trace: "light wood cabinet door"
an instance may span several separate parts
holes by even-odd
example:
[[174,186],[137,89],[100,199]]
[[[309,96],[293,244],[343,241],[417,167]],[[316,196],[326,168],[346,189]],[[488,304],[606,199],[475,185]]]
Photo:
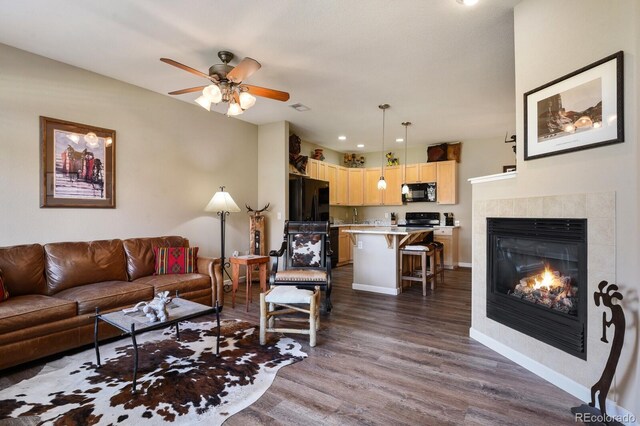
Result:
[[326,163],[322,161],[318,161],[318,175],[317,179],[325,181],[328,181],[327,170],[327,163]]
[[349,199],[348,200],[349,188],[349,183],[348,172],[347,168],[341,166],[337,166],[337,183],[336,181],[337,188],[337,192],[336,205],[348,205]]
[[404,183],[419,183],[420,181],[420,174],[419,164],[408,164],[406,165]]
[[340,227],[340,231],[338,241],[339,246],[338,249],[338,264],[341,265],[347,263],[351,260],[351,242],[348,234],[344,233],[343,234],[343,230],[347,230],[351,227]]
[[443,255],[444,265],[446,269],[457,269],[459,265],[458,256],[458,228],[436,228],[434,231],[434,240],[443,243]]
[[348,168],[348,206],[360,206],[364,204],[364,169],[354,168]]
[[438,204],[457,204],[457,164],[455,160],[446,161],[436,162],[437,168],[437,200]]
[[306,171],[308,176],[313,179],[318,179],[318,161],[313,159],[308,159]]
[[437,181],[437,163],[431,162],[433,163],[420,163],[419,165],[421,182],[426,182],[424,183],[433,182]]
[[402,182],[402,170],[401,166],[390,166],[384,168],[384,176],[387,183],[387,187],[386,190],[382,191],[383,201],[384,205],[402,205],[402,196],[401,192]]
[[338,192],[337,181],[338,176],[337,169],[338,165],[328,164],[326,166],[326,174],[327,179],[326,179],[329,183],[329,189],[330,193],[329,198],[330,205],[337,205],[337,196]]
[[378,205],[382,204],[382,191],[378,190],[377,187],[378,182],[381,175],[381,168],[366,168],[364,176],[364,205]]

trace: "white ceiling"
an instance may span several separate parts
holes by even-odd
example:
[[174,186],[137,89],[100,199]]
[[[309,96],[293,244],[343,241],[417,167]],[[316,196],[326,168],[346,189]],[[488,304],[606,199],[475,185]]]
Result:
[[[383,102],[392,105],[387,112],[386,150],[391,150],[396,137],[405,136],[401,121],[414,122],[409,131],[409,144],[502,137],[515,131],[513,7],[520,0],[482,0],[474,7],[465,7],[452,0],[244,0],[240,1],[204,0],[20,0],[3,3],[0,15],[0,42],[164,94],[170,91],[205,84],[205,80],[160,62],[159,57],[168,57],[206,73],[210,65],[220,62],[217,57],[218,50],[230,50],[237,56],[232,65],[247,55],[261,62],[262,68],[248,79],[247,83],[290,92],[292,98],[285,103],[262,98],[238,119],[258,124],[287,120],[302,138],[339,151],[356,150],[358,142],[366,145],[361,151],[381,150],[382,114],[377,106]],[[299,102],[311,108],[309,112],[298,112],[288,106]],[[175,97],[191,103],[199,94],[185,94]],[[347,135],[347,141],[338,141],[338,135]]]

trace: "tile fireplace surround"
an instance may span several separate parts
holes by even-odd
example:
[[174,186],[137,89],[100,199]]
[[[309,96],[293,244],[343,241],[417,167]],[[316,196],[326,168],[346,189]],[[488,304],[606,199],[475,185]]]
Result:
[[[473,202],[473,259],[472,282],[472,320],[471,337],[490,347],[567,391],[584,400],[589,400],[589,389],[599,378],[609,353],[610,345],[600,341],[602,327],[601,323],[603,309],[595,307],[593,295],[600,280],[616,283],[615,267],[616,263],[615,226],[616,209],[615,192],[601,192],[550,196],[478,200]],[[521,218],[587,218],[588,305],[587,312],[587,359],[583,360],[492,320],[486,317],[487,242],[486,217]],[[615,381],[608,396],[610,400],[617,401]]]

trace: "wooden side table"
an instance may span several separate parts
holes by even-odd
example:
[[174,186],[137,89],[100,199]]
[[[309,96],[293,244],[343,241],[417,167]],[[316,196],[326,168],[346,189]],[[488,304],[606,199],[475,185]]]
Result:
[[246,310],[248,312],[250,300],[252,303],[251,285],[252,281],[251,277],[252,273],[253,265],[258,265],[259,267],[260,284],[261,292],[265,292],[267,289],[267,267],[269,259],[269,256],[248,255],[228,258],[232,268],[232,308],[235,308],[235,295],[237,291],[239,283],[239,279],[240,265],[244,265],[246,269]]

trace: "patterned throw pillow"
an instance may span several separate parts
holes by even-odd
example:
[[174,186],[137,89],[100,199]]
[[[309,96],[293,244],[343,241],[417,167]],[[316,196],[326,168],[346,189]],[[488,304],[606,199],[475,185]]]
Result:
[[7,300],[9,297],[9,293],[4,284],[2,273],[0,270],[0,302]]
[[315,235],[295,234],[292,246],[292,267],[321,267],[321,259],[322,237],[319,235]]
[[196,262],[198,251],[198,247],[191,247],[187,248],[183,247],[154,247],[155,261],[155,275],[197,273],[197,266]]

